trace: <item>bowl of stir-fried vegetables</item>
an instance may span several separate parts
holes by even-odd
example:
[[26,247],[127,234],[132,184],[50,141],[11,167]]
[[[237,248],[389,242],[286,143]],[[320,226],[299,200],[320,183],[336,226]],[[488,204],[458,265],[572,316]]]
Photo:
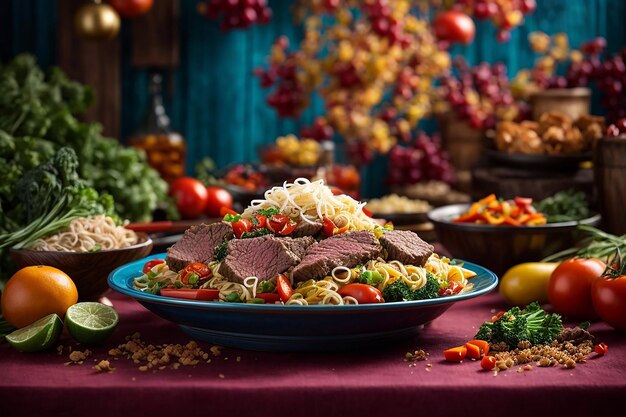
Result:
[[454,256],[484,265],[499,275],[512,266],[524,262],[537,261],[566,248],[573,246],[582,237],[577,228],[578,224],[591,225],[599,225],[600,215],[593,214],[581,219],[551,222],[552,216],[537,210],[537,205],[529,198],[518,197],[512,200],[499,199],[493,194],[471,204],[454,204],[433,209],[428,215],[429,219],[434,225],[438,241]]

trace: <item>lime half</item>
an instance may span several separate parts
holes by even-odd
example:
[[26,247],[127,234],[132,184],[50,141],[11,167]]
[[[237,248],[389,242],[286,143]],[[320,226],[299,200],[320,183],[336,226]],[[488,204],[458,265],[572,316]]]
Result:
[[63,323],[57,314],[51,314],[25,327],[19,329],[6,336],[8,343],[20,351],[29,352],[34,352],[44,350],[53,346],[60,336],[63,329]]
[[94,344],[101,343],[111,335],[115,327],[119,321],[119,317],[117,313],[113,308],[103,304],[95,302],[82,302],[73,305],[67,310],[65,318],[65,323],[71,336],[81,343],[90,344]]

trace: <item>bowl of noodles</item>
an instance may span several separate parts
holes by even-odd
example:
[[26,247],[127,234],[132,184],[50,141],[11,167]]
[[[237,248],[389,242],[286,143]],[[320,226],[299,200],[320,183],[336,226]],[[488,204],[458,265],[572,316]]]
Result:
[[152,251],[153,242],[147,234],[134,232],[116,224],[114,220],[105,216],[96,216],[91,218],[84,218],[73,220],[68,226],[57,233],[35,241],[29,248],[10,249],[10,255],[12,259],[19,268],[35,265],[45,265],[55,267],[63,271],[71,277],[75,284],[81,301],[96,300],[108,290],[107,278],[110,272],[120,266],[145,257]]

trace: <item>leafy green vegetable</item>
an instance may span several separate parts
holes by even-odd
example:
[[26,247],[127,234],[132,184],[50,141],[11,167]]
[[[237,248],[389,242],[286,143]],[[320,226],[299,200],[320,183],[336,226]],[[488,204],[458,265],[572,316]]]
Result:
[[224,216],[223,221],[233,223],[239,221],[241,217],[239,214],[234,215],[229,213]]
[[[94,94],[90,88],[68,79],[61,70],[53,68],[46,77],[31,55],[23,54],[16,57],[9,63],[0,67],[0,171],[3,177],[0,186],[0,206],[3,212],[17,213],[13,196],[17,195],[15,187],[22,175],[52,157],[55,151],[64,146],[74,149],[80,162],[77,172],[80,178],[100,193],[110,194],[114,197],[116,211],[124,218],[133,221],[148,221],[152,219],[152,213],[159,205],[170,201],[167,195],[167,185],[147,163],[145,154],[140,150],[125,147],[115,140],[102,137],[100,125],[78,121],[77,115],[85,111],[93,101]],[[14,221],[10,213],[3,216],[4,226]],[[169,204],[170,217],[176,217]]]
[[589,217],[590,213],[589,204],[586,196],[584,192],[572,189],[561,191],[535,204],[537,211],[544,213],[549,223],[581,220]]
[[408,301],[437,298],[439,295],[439,283],[435,276],[431,273],[427,271],[427,280],[425,285],[418,289],[411,289],[403,280],[397,280],[386,287],[383,291],[383,297],[386,302]]
[[272,207],[270,208],[257,210],[257,214],[263,215],[264,216],[268,218],[274,215],[280,214],[280,210],[278,208]]
[[113,201],[110,195],[100,195],[93,189],[86,186],[84,181],[80,180],[76,171],[78,164],[77,156],[71,148],[61,148],[52,159],[25,173],[16,184],[16,197],[17,203],[14,210],[13,220],[17,225],[5,223],[3,229],[0,233],[0,249],[11,247],[18,248],[27,247],[36,240],[57,232],[68,225],[72,220],[102,214],[116,218],[113,208]]
[[596,258],[608,261],[618,248],[621,253],[626,253],[626,234],[621,236],[616,236],[591,226],[585,225],[578,225],[578,230],[586,232],[589,236],[581,241],[578,247],[570,248],[551,255],[543,259],[544,262],[554,262],[559,261],[573,257],[588,258]]
[[263,280],[265,281],[262,281],[258,284],[257,293],[273,293],[276,287],[275,284],[271,281],[267,280]]
[[225,299],[226,302],[239,303],[243,302],[240,296],[237,292],[233,292],[227,295]]
[[244,232],[241,237],[243,239],[248,238],[252,238],[261,236],[269,234],[273,233],[272,232],[266,228],[261,228],[248,232]]
[[221,262],[225,259],[228,254],[228,240],[224,239],[215,249],[214,254],[215,261],[220,262]]
[[536,301],[521,309],[518,307],[513,307],[494,322],[485,322],[479,329],[474,338],[487,341],[490,343],[499,343],[503,342],[512,347],[516,347],[522,341],[528,341],[534,345],[539,344],[546,344],[552,342],[560,333],[563,328],[561,317],[557,314],[546,313]]

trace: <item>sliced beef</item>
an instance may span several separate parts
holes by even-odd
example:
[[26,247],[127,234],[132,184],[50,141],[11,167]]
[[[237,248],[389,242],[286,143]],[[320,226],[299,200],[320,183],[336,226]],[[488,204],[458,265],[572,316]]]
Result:
[[262,236],[256,238],[238,239],[231,240],[228,244],[228,255],[220,266],[219,273],[231,281],[242,283],[245,278],[254,276],[261,280],[270,279],[281,273],[285,272],[300,261],[307,247],[315,241],[311,238],[279,238],[272,236]]
[[402,263],[408,265],[423,266],[427,260],[433,253],[433,246],[425,242],[415,233],[411,231],[395,230],[384,232],[379,241],[387,252],[387,259],[400,261]]
[[312,223],[307,222],[302,220],[301,219],[292,233],[291,236],[296,237],[310,236],[314,236],[318,234],[321,230],[323,226],[323,222],[316,220]]
[[274,238],[279,240],[292,252],[301,260],[304,256],[307,248],[311,245],[316,242],[314,238],[310,236],[303,236],[305,237],[293,238],[288,237],[280,238]]
[[230,239],[234,236],[230,223],[220,222],[219,223],[195,225],[186,230],[182,238],[167,250],[166,262],[170,269],[177,271],[181,270],[189,264],[195,262],[200,262],[207,263],[213,260],[216,247],[225,239]]
[[360,231],[356,232],[346,233],[331,237],[309,246],[301,263],[296,266],[292,271],[293,279],[297,282],[312,279],[320,279],[330,274],[333,269],[338,266],[345,266],[350,268],[376,258],[381,253],[381,247],[378,241],[372,233],[368,231]]

